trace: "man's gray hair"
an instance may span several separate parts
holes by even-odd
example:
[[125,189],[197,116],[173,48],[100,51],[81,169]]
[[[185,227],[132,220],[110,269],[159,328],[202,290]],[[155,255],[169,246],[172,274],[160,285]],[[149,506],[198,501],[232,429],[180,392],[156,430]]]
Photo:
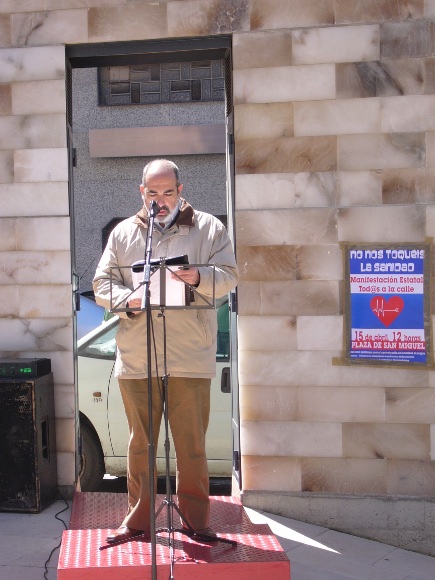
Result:
[[169,169],[173,171],[175,175],[176,181],[176,185],[178,188],[181,184],[179,175],[180,175],[179,169],[177,165],[171,161],[166,159],[156,159],[151,161],[144,167],[142,181],[143,184],[146,188],[146,178],[148,173],[152,166],[159,164],[160,168],[165,170]]

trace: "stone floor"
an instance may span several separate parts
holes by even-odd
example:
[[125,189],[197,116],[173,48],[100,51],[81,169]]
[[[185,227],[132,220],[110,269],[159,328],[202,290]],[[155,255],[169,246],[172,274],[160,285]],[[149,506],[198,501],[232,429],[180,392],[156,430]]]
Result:
[[[291,565],[291,579],[296,580],[430,580],[435,579],[435,558],[408,551],[391,546],[330,530],[325,528],[247,508],[246,511],[253,523],[267,523],[289,557]],[[69,523],[71,503],[67,507],[64,501],[57,501],[41,512],[36,514],[0,512],[0,580],[55,580],[57,576],[58,549],[63,531]]]

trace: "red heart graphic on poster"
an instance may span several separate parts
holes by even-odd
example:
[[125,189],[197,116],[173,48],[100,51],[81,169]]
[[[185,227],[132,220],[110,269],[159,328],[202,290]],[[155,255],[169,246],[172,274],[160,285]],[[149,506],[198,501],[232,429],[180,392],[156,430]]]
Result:
[[397,318],[404,308],[404,302],[402,298],[398,296],[393,296],[387,300],[381,296],[374,296],[370,302],[370,306],[374,314],[377,316],[381,323],[387,327],[391,325],[393,321]]

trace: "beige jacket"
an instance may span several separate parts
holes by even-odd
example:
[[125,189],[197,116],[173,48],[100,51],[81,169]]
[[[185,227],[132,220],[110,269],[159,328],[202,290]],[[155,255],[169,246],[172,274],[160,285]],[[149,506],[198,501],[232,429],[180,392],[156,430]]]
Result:
[[[223,224],[213,216],[193,209],[186,201],[182,199],[181,210],[175,223],[167,232],[153,231],[152,246],[152,258],[165,258],[187,254],[190,264],[214,264],[215,298],[223,297],[234,288],[238,281],[238,271],[231,242]],[[217,323],[215,309],[196,309],[192,306],[185,309],[165,309],[166,327],[167,373],[173,376],[211,378],[215,376]],[[108,242],[97,268],[93,283],[97,303],[108,309],[115,307],[124,308],[134,288],[131,267],[134,262],[144,259],[148,225],[147,213],[143,208],[139,213],[119,223],[110,234]],[[122,378],[144,378],[148,376],[147,361],[147,334],[146,311],[133,316],[122,311],[117,313],[121,320],[116,336],[117,350],[115,376]],[[152,369],[155,374],[154,343],[156,351],[159,377],[164,375],[163,354],[163,318],[159,316],[160,310],[152,309],[152,328],[154,336],[152,351]],[[200,266],[200,282],[196,290],[200,295],[211,298],[213,294],[213,268]],[[195,303],[200,304],[202,299],[196,295]]]

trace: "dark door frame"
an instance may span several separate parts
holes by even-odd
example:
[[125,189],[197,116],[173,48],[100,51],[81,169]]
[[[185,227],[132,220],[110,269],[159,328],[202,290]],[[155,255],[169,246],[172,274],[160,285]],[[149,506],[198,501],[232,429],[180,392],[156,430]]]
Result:
[[227,51],[231,49],[232,39],[229,35],[195,38],[185,38],[139,41],[70,45],[66,45],[66,56],[73,68],[85,68],[110,66],[117,66],[149,63],[168,62],[168,56],[176,58],[176,62],[195,60],[198,55],[198,60],[216,59],[224,59]]

